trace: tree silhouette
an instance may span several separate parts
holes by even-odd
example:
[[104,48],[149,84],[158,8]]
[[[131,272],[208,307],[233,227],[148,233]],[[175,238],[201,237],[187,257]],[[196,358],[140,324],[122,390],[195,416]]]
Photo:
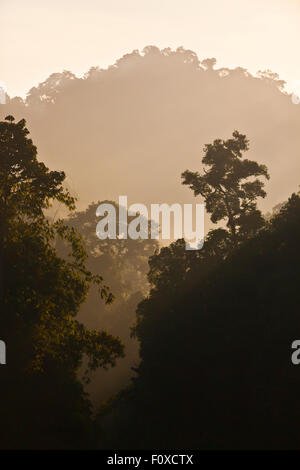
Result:
[[[62,219],[51,224],[45,213],[53,200],[59,201],[70,209],[74,208],[74,200],[63,186],[64,172],[49,171],[43,163],[37,160],[37,151],[28,135],[24,119],[16,123],[11,115],[0,124],[0,161],[1,249],[2,290],[0,321],[1,338],[6,342],[9,351],[7,365],[1,371],[1,391],[0,402],[6,404],[6,411],[1,432],[0,441],[5,443],[9,439],[9,446],[50,446],[86,445],[87,434],[83,437],[84,426],[90,426],[89,415],[89,403],[83,392],[82,386],[77,377],[78,371],[85,357],[87,381],[89,371],[101,367],[113,366],[117,358],[123,356],[123,346],[119,338],[111,335],[102,329],[88,329],[76,318],[81,305],[85,300],[91,286],[96,286],[99,294],[108,304],[112,299],[112,294],[99,274],[93,274],[86,266],[86,255],[81,238],[72,227],[68,227]],[[55,241],[60,238],[68,245],[68,256],[64,259],[59,256],[55,247]],[[16,424],[9,426],[10,417],[16,407],[19,411]],[[75,438],[69,436],[68,428],[78,432]],[[18,429],[23,429],[23,435],[18,436]],[[43,416],[40,421],[31,416]]]
[[[257,208],[256,198],[261,197],[265,198],[264,183],[256,177],[263,176],[269,180],[267,167],[247,159],[242,159],[243,153],[249,149],[247,137],[234,130],[232,139],[225,140],[217,139],[211,144],[207,144],[204,149],[205,154],[202,160],[204,167],[203,174],[187,170],[182,173],[183,184],[189,186],[193,191],[195,196],[200,195],[204,198],[206,209],[211,215],[212,222],[216,223],[223,219],[226,219],[233,245],[237,245],[238,241],[254,234],[265,223],[261,213]],[[252,177],[256,178],[252,180],[248,180]]]
[[[260,231],[233,250],[231,254],[204,272],[193,264],[187,274],[179,240],[163,251],[161,258],[152,259],[150,273],[155,287],[139,306],[136,332],[141,342],[141,362],[135,382],[107,406],[102,408],[98,423],[102,426],[106,448],[191,448],[195,446],[201,449],[299,449],[299,411],[299,372],[290,359],[293,352],[291,346],[299,331],[299,282],[300,268],[298,244],[300,233],[300,195],[294,194]],[[172,274],[176,285],[171,292]]]
[[[81,235],[84,246],[88,256],[86,263],[87,268],[94,273],[101,272],[114,295],[114,300],[112,304],[107,305],[102,302],[97,292],[97,286],[92,286],[85,301],[81,306],[78,317],[88,328],[105,328],[115,336],[120,337],[125,347],[125,357],[118,361],[115,367],[108,371],[99,368],[93,375],[87,388],[93,402],[97,405],[119,391],[121,387],[128,383],[133,374],[132,368],[139,362],[138,342],[130,336],[130,328],[135,320],[135,313],[137,305],[150,288],[147,282],[148,260],[158,246],[158,241],[150,239],[107,239],[101,240],[97,237],[95,229],[100,218],[96,216],[97,207],[101,204],[106,203],[112,204],[115,208],[117,216],[117,233],[122,232],[123,227],[119,226],[119,205],[112,201],[100,201],[92,203],[83,211],[72,212],[64,223],[73,228]],[[67,248],[59,238],[56,244],[56,249],[61,256],[66,257],[67,253]],[[128,222],[135,218],[132,214],[127,214]],[[149,231],[151,227],[148,221]]]
[[14,116],[7,116],[4,121],[0,122],[0,301],[3,306],[4,297],[4,276],[5,272],[4,261],[4,253],[6,240],[9,227],[11,221],[25,217],[30,219],[43,217],[43,209],[48,208],[51,200],[55,199],[63,203],[70,209],[74,208],[74,200],[67,191],[65,191],[62,185],[65,175],[63,172],[49,171],[43,163],[37,160],[37,151],[31,140],[27,136],[29,132],[26,128],[24,119],[14,124]]

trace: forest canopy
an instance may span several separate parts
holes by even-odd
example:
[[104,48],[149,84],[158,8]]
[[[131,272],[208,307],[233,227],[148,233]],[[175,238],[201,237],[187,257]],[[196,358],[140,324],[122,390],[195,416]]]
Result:
[[[92,434],[92,424],[90,420],[90,405],[77,375],[84,357],[88,358],[86,373],[99,367],[114,366],[117,358],[123,356],[123,346],[120,339],[100,329],[88,329],[77,318],[78,311],[92,285],[97,287],[100,296],[109,304],[112,300],[112,295],[100,274],[94,274],[85,266],[87,256],[80,235],[60,219],[51,222],[45,212],[54,200],[58,201],[71,210],[75,208],[75,200],[63,186],[65,172],[51,171],[37,159],[37,150],[29,136],[25,120],[16,122],[12,116],[7,116],[0,124],[0,202],[1,250],[0,254],[1,284],[1,310],[0,325],[1,337],[9,347],[9,364],[1,372],[0,402],[6,404],[1,429],[1,446],[63,446],[86,445]],[[59,256],[55,247],[56,238],[63,240],[69,246],[70,256],[67,260]],[[77,436],[70,435],[68,429],[76,424]],[[57,435],[55,429],[61,430]]]

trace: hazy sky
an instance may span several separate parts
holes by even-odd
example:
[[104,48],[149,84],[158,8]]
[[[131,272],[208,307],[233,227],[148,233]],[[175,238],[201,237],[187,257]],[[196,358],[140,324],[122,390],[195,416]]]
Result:
[[78,75],[85,73],[91,66],[107,67],[122,55],[135,49],[141,49],[147,45],[156,45],[162,48],[183,46],[196,52],[200,58],[217,57],[218,65],[230,67],[242,66],[254,73],[258,70],[270,69],[291,84],[300,79],[300,60],[299,55],[300,33],[300,0],[124,0],[0,0],[0,81],[5,82],[10,96],[19,95],[24,96],[30,88],[47,78],[51,73],[67,69]]

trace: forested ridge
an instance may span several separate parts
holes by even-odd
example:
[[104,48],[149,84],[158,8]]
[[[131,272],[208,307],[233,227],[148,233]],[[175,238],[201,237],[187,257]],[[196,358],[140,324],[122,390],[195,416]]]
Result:
[[68,183],[78,198],[77,207],[84,211],[92,201],[107,200],[117,201],[119,195],[125,194],[131,202],[139,201],[144,203],[171,202],[193,203],[192,194],[185,187],[180,185],[180,174],[186,167],[193,171],[199,168],[199,158],[203,145],[217,138],[227,138],[235,128],[247,135],[251,142],[250,158],[267,165],[272,178],[266,187],[268,198],[261,202],[264,211],[269,211],[277,204],[287,199],[291,193],[297,191],[299,167],[298,151],[300,143],[299,129],[300,123],[299,106],[294,105],[290,96],[284,89],[285,82],[275,73],[269,70],[262,70],[255,75],[242,67],[221,67],[215,58],[208,58],[184,47],[161,49],[150,44],[141,51],[135,50],[126,54],[106,69],[99,67],[92,67],[80,78],[70,71],[56,72],[28,91],[26,98],[7,96],[6,105],[0,105],[2,118],[11,113],[17,120],[25,118],[43,161],[52,169],[62,168],[66,174]]

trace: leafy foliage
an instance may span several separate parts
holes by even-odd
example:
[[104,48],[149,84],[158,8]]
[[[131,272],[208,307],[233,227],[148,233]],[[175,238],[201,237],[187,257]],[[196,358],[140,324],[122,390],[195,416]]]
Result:
[[[43,163],[38,162],[36,149],[28,135],[24,120],[14,123],[13,117],[8,116],[5,121],[0,123],[0,187],[1,255],[0,260],[2,277],[0,329],[2,338],[6,341],[9,353],[8,365],[2,371],[1,400],[6,394],[12,398],[5,402],[11,411],[17,398],[15,388],[20,392],[31,384],[43,395],[32,395],[19,418],[25,427],[29,427],[33,445],[38,442],[39,424],[34,422],[30,428],[26,407],[34,414],[40,406],[43,411],[48,407],[47,418],[41,425],[45,428],[45,446],[51,432],[51,413],[55,415],[66,433],[64,438],[68,440],[65,421],[74,418],[55,409],[55,400],[49,402],[49,392],[44,397],[45,387],[53,391],[61,380],[66,390],[70,388],[74,399],[74,413],[80,414],[87,424],[89,420],[89,404],[77,379],[77,372],[84,358],[88,357],[86,375],[88,381],[88,370],[114,365],[117,358],[123,355],[123,347],[119,339],[102,330],[89,330],[76,319],[80,306],[86,298],[91,285],[96,286],[102,298],[109,304],[112,300],[112,295],[100,275],[94,275],[86,266],[86,255],[81,238],[72,227],[68,227],[61,219],[52,224],[44,213],[54,199],[73,209],[75,201],[63,187],[64,173],[49,171]],[[55,241],[59,237],[69,246],[69,259],[59,257],[55,248]],[[11,429],[11,445],[18,445],[16,429]],[[67,400],[67,396],[61,389],[59,400]]]
[[[138,307],[135,332],[141,343],[141,361],[137,378],[130,388],[102,409],[99,422],[106,447],[172,448],[231,449],[276,449],[299,448],[299,371],[291,362],[291,342],[299,336],[299,318],[297,306],[300,300],[298,284],[300,263],[298,245],[300,225],[300,195],[294,194],[257,234],[241,243],[226,256],[216,257],[209,251],[196,259],[190,254],[183,258],[184,254],[180,240],[153,256],[150,263],[151,292]],[[132,432],[125,432],[127,422],[132,423]]]
[[[137,305],[147,293],[149,288],[147,281],[148,259],[158,247],[158,240],[146,239],[107,239],[101,240],[97,237],[95,229],[99,220],[95,213],[99,204],[110,203],[116,208],[117,234],[119,230],[119,209],[118,204],[111,201],[101,201],[88,205],[86,210],[73,212],[64,222],[69,227],[73,227],[81,236],[87,254],[86,265],[91,272],[101,272],[112,291],[115,297],[112,304],[107,304],[100,301],[96,286],[91,286],[85,302],[81,305],[78,317],[87,327],[92,328],[104,327],[114,335],[120,337],[125,347],[125,357],[117,361],[116,367],[109,370],[98,369],[92,376],[87,389],[95,406],[98,407],[100,403],[116,393],[130,382],[130,378],[134,375],[132,368],[136,366],[139,361],[139,346],[137,341],[130,336],[130,328],[134,322]],[[68,247],[59,237],[56,241],[56,248],[61,257],[68,259]],[[127,213],[128,221],[135,217]]]
[[[243,152],[249,150],[247,137],[234,130],[232,139],[225,140],[217,139],[211,144],[206,145],[204,149],[205,154],[202,160],[204,167],[204,172],[201,176],[198,172],[185,171],[182,175],[184,185],[188,185],[193,191],[195,196],[200,195],[204,198],[207,212],[211,214],[211,219],[214,224],[225,218],[230,231],[233,244],[236,245],[239,239],[243,239],[254,234],[264,223],[263,217],[257,208],[256,201],[258,197],[265,197],[266,193],[263,189],[264,183],[256,177],[263,176],[269,178],[266,166],[247,159],[242,160]],[[248,179],[255,176],[254,180]]]

